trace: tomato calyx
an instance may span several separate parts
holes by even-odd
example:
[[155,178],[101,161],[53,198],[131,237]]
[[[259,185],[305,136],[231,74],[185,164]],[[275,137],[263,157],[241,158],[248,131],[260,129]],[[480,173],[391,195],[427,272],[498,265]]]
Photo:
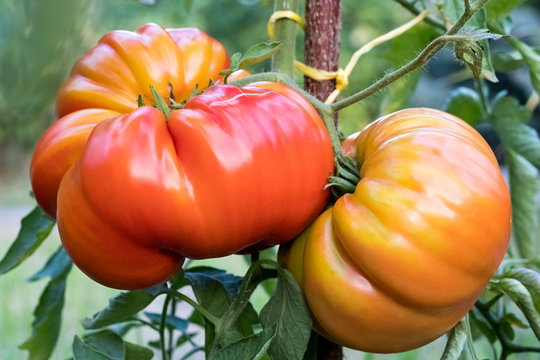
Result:
[[328,182],[324,189],[330,188],[333,195],[336,199],[347,193],[354,193],[357,185],[360,180],[359,170],[352,159],[342,154],[338,154],[336,157],[335,164],[336,168],[335,175],[330,175]]

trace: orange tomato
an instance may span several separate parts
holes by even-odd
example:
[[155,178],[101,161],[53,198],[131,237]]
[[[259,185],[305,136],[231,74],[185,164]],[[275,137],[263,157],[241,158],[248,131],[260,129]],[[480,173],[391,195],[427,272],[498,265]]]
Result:
[[289,247],[281,249],[281,259],[293,273],[303,289],[319,331],[341,345],[369,352],[399,352],[419,347],[437,338],[453,327],[473,306],[504,256],[511,232],[511,209],[509,193],[493,153],[482,137],[471,126],[451,115],[434,109],[406,109],[375,121],[362,131],[349,137],[343,144],[344,152],[356,162],[361,178],[353,194],[346,194],[327,210]]

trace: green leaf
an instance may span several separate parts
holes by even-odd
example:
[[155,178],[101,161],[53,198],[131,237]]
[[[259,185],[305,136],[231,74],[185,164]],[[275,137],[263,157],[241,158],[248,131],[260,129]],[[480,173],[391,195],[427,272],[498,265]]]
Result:
[[277,282],[275,293],[261,311],[260,318],[264,328],[276,327],[276,336],[268,351],[271,359],[286,359],[293,360],[297,359],[301,360],[305,352],[309,341],[312,325],[311,317],[301,290],[299,286],[290,272],[282,268],[278,269],[279,276]]
[[259,43],[249,48],[243,55],[238,52],[233,54],[230,59],[230,68],[222,71],[218,74],[223,75],[229,75],[235,71],[240,69],[244,69],[252,65],[263,61],[272,56],[280,47],[282,42],[278,41],[279,42],[269,42]]
[[36,250],[50,233],[56,221],[48,215],[37,205],[31,212],[22,219],[21,223],[21,227],[15,240],[4,257],[0,262],[0,275],[6,273],[19,265]]
[[525,258],[533,257],[537,255],[536,237],[539,221],[536,207],[535,196],[540,189],[540,183],[538,180],[538,170],[529,162],[523,157],[511,150],[508,150],[507,155],[509,170],[510,188],[512,208],[512,214],[514,241],[520,257]]
[[154,354],[152,350],[146,347],[131,343],[131,342],[124,341],[125,349],[125,360],[150,360],[153,358]]
[[493,127],[501,139],[504,145],[518,154],[522,156],[540,170],[540,140],[536,131],[530,127],[522,123],[530,119],[530,112],[518,103],[516,99],[512,97],[501,95],[494,99],[489,119]]
[[499,321],[501,323],[508,323],[509,325],[525,329],[529,328],[524,322],[513,313],[505,313]]
[[[232,359],[239,360],[260,360],[266,353],[276,334],[275,328],[270,327],[257,334],[252,335],[227,346],[222,349],[214,356],[209,359],[211,360],[228,360]],[[287,357],[282,359],[288,359]]]
[[78,336],[75,336],[73,342],[72,347],[74,358],[74,360],[110,360],[110,358],[105,355],[99,353],[81,340]]
[[[493,66],[491,62],[491,52],[488,40],[483,40],[478,43],[483,47],[483,52],[480,48],[479,52],[483,53],[482,60],[481,73],[483,77],[492,82],[497,82],[497,80]],[[461,16],[464,13],[465,7],[463,0],[444,0],[444,5],[441,11],[450,23],[454,24]],[[467,25],[476,29],[487,29],[486,14],[485,9],[481,9],[470,19]]]
[[[185,271],[185,277],[191,285],[198,302],[213,315],[220,317],[224,314],[238,293],[239,288],[243,278],[229,274],[222,270],[209,267],[194,267]],[[258,322],[258,316],[249,302],[240,315],[234,327],[234,329],[244,336],[251,335],[253,332],[252,327],[253,323]],[[205,350],[209,352],[215,337],[215,330],[213,325],[209,322],[205,322]]]
[[263,61],[270,57],[279,49],[282,44],[281,40],[276,42],[266,42],[257,44],[251,47],[245,52],[240,60],[238,67],[240,69],[244,69],[252,65]]
[[483,318],[477,315],[477,309],[473,308],[469,313],[471,321],[470,321],[473,334],[475,340],[482,334],[488,339],[491,344],[494,344],[497,340],[497,335],[493,329],[486,321],[482,320]]
[[448,334],[448,340],[443,353],[440,360],[457,360],[461,354],[464,348],[464,346],[467,340],[466,319],[464,318],[453,328],[452,328]]
[[489,19],[498,20],[508,17],[513,9],[515,8],[526,0],[490,0],[485,7]]
[[106,330],[88,336],[83,340],[76,336],[73,343],[73,348],[74,360],[124,360],[126,356],[126,350],[122,337],[112,331]]
[[515,331],[511,325],[510,323],[505,322],[500,323],[501,329],[507,338],[511,340],[515,339]]
[[29,278],[28,281],[36,281],[48,277],[52,279],[56,278],[62,274],[68,266],[72,264],[71,258],[69,257],[64,248],[61,245],[58,250],[50,257],[44,267],[38,272]]
[[194,346],[196,346],[192,339],[199,334],[195,332],[191,332],[193,333],[184,333],[177,339],[176,343],[176,347],[179,347],[183,345],[188,342],[192,344]]
[[[199,267],[197,268],[191,268],[185,272],[185,277],[191,285],[196,298],[200,305],[206,309],[212,314],[220,318],[231,303],[233,297],[238,291],[242,278],[226,273],[225,271],[208,267]],[[204,321],[205,335],[205,348],[206,356],[208,356],[215,338],[215,328],[210,322]]]
[[509,38],[508,41],[516,50],[520,52],[523,57],[525,63],[529,69],[529,73],[532,85],[535,91],[540,95],[540,55],[532,48],[526,44],[514,38]]
[[460,118],[471,125],[474,125],[482,121],[482,113],[479,95],[476,91],[466,87],[460,87],[453,90],[443,107],[443,110]]
[[501,72],[509,72],[517,70],[523,66],[524,62],[523,57],[520,52],[516,50],[510,51],[499,51],[501,50],[492,52],[492,57],[493,65],[496,71]]
[[[189,323],[187,320],[171,315],[166,315],[165,322],[166,326],[181,331],[182,333],[186,332]],[[146,316],[153,322],[157,324],[161,324],[161,314],[156,313],[144,312],[145,316]]]
[[540,340],[540,315],[537,311],[531,295],[525,286],[518,280],[510,278],[504,278],[494,284],[495,288],[499,290],[516,304],[524,314],[528,321],[531,328],[538,339]]
[[540,274],[530,269],[524,268],[516,268],[518,269],[513,269],[505,273],[504,277],[508,278],[512,278],[517,280],[521,282],[529,292],[532,298],[535,307],[537,312],[540,313]]
[[155,107],[161,112],[162,112],[166,119],[168,120],[169,117],[171,113],[171,111],[168,105],[163,98],[153,87],[154,86],[150,86],[151,91],[155,102]]
[[109,300],[109,305],[104,309],[97,313],[91,318],[84,319],[82,323],[85,329],[97,329],[117,323],[127,321],[140,311],[150,304],[154,300],[157,295],[155,291],[163,289],[163,285],[156,285],[155,287],[148,289],[135,290],[123,293]]
[[34,320],[32,324],[32,333],[31,337],[18,347],[29,351],[29,359],[34,360],[49,359],[54,349],[60,331],[62,315],[62,311],[64,303],[66,280],[68,274],[71,269],[71,263],[66,266],[63,272],[59,274],[48,283],[40,297],[39,302],[34,312]]

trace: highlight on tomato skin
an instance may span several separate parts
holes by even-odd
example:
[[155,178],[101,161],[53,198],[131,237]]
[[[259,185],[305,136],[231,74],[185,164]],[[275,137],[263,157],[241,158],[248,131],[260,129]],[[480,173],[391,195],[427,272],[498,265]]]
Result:
[[280,248],[280,259],[294,275],[304,292],[319,332],[341,345],[363,351],[386,353],[406,351],[425,345],[450,330],[472,307],[497,269],[507,248],[511,230],[511,209],[509,192],[494,155],[484,139],[470,126],[456,117],[438,110],[421,108],[402,110],[373,122],[362,131],[349,137],[343,144],[345,154],[354,160],[360,172],[361,179],[354,193],[344,195],[293,242]]

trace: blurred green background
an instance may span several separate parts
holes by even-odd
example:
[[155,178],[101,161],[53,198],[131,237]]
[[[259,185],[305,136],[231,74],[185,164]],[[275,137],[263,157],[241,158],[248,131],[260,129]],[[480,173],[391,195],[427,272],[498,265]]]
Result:
[[[55,120],[54,101],[57,89],[68,74],[75,59],[96,43],[101,36],[114,29],[133,30],[148,22],[155,22],[164,27],[198,27],[225,45],[229,54],[245,50],[253,44],[267,40],[266,22],[273,10],[273,0],[6,0],[0,0],[0,257],[6,252],[17,233],[19,221],[34,203],[29,193],[28,165],[32,150],[43,131]],[[441,108],[451,89],[459,85],[471,85],[469,75],[460,67],[449,52],[442,52],[427,68],[421,78],[418,74],[410,75],[393,87],[345,110],[340,115],[340,128],[346,135],[359,130],[367,123],[399,106],[414,105]],[[59,237],[55,234],[49,238],[32,259],[7,275],[0,277],[0,359],[21,359],[27,355],[16,348],[30,335],[33,309],[46,283],[28,283],[24,280],[39,269],[59,244]],[[343,28],[341,63],[343,67],[354,51],[369,40],[413,18],[408,12],[392,1],[368,0],[343,0]],[[436,33],[429,26],[421,25],[398,38],[377,48],[361,59],[350,79],[350,85],[345,94],[360,90],[382,76],[386,70],[396,68],[414,57]],[[73,336],[82,331],[80,320],[105,306],[108,298],[118,292],[96,285],[75,269],[68,281],[68,291],[61,335],[53,359],[69,358]],[[529,1],[513,15],[520,21],[515,34],[536,46],[540,43],[538,1]],[[376,355],[348,351],[346,359],[438,359],[446,340],[441,339],[421,349],[400,355]],[[500,76],[501,83],[493,86],[508,89],[525,104],[532,92],[527,71],[523,68]],[[242,275],[246,267],[241,257],[230,257],[212,262],[213,266],[225,268]],[[155,338],[155,334],[136,332],[131,336],[137,341]],[[298,60],[303,58],[302,35],[299,31],[297,54]],[[257,308],[266,300],[261,292],[256,295]],[[485,344],[485,353],[478,354],[485,358],[492,358],[489,347]],[[534,359],[525,355],[514,355],[514,359]],[[268,60],[255,70],[261,70],[269,67]],[[417,81],[419,85],[416,91],[411,90]]]

